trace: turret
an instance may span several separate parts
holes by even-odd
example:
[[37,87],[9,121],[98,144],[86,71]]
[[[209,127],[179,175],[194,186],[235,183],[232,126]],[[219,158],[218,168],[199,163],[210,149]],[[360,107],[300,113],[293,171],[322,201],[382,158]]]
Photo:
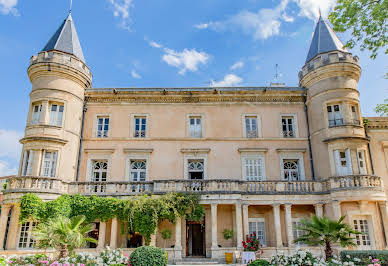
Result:
[[81,47],[71,15],[70,13],[40,53],[31,57],[28,73],[32,86],[29,110],[25,132],[25,137],[20,141],[23,145],[22,159],[19,170],[20,175],[53,177],[66,181],[74,181],[76,173],[84,102],[84,89],[91,87],[92,77],[91,73],[85,62]]
[[320,17],[317,23],[305,64],[299,74],[300,86],[307,88],[307,99],[306,103],[308,114],[313,158],[316,177],[323,179],[333,176],[341,176],[371,173],[370,164],[368,157],[368,140],[365,136],[362,121],[359,102],[359,94],[357,87],[361,72],[357,57],[345,50],[342,43],[328,24]]

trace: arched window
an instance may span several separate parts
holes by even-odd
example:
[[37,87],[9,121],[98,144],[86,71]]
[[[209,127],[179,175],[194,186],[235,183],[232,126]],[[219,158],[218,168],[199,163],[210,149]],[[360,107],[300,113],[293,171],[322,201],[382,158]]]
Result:
[[295,181],[300,180],[298,160],[284,160],[283,163],[284,179],[288,181]]
[[203,179],[204,173],[204,164],[203,160],[189,160],[188,163],[188,168],[189,178],[192,179]]
[[107,171],[108,165],[107,161],[103,160],[101,161],[93,161],[93,172],[92,181],[97,182],[102,182],[107,181]]
[[131,160],[131,167],[130,171],[131,181],[134,182],[142,181],[146,181],[146,161],[144,160]]

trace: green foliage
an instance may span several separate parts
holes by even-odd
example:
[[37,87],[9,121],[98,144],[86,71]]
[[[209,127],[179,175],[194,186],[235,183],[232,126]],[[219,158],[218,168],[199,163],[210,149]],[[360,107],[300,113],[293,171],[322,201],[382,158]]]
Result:
[[340,252],[340,257],[343,262],[348,261],[354,261],[355,258],[360,259],[360,262],[355,265],[365,265],[372,264],[370,257],[375,258],[373,259],[378,259],[380,264],[387,264],[388,262],[388,250],[345,250]]
[[132,231],[137,232],[145,238],[145,244],[149,245],[151,237],[155,232],[158,223],[166,219],[175,224],[176,219],[185,215],[191,220],[196,221],[201,221],[204,215],[204,211],[203,207],[199,205],[199,196],[195,195],[178,193],[172,193],[161,196],[155,197],[144,195],[124,200],[108,197],[86,196],[78,195],[63,195],[52,201],[44,202],[37,196],[33,194],[27,194],[21,198],[21,210],[20,221],[23,222],[29,220],[40,221],[44,221],[61,216],[69,218],[84,214],[86,222],[91,222],[97,220],[106,221],[115,217],[124,222],[128,226],[121,231]]
[[167,240],[167,239],[171,239],[172,235],[172,231],[169,229],[163,229],[165,230],[161,230],[160,232],[162,239]]
[[375,112],[381,116],[388,116],[388,99],[385,99],[383,104],[377,104],[375,110]]
[[299,242],[304,243],[310,245],[322,245],[325,249],[326,260],[327,260],[333,257],[332,250],[332,245],[338,243],[342,247],[357,246],[352,235],[361,234],[361,233],[353,229],[352,227],[345,223],[343,223],[345,216],[342,216],[338,221],[329,219],[325,217],[321,217],[313,216],[312,219],[305,219],[301,221],[302,226],[298,227],[298,229],[303,230],[305,234],[294,240],[295,243]]
[[[34,254],[36,255],[28,256],[13,257],[9,259],[10,264],[3,264],[6,265],[41,265],[40,261],[48,261],[49,259],[47,255],[43,254]],[[1,263],[0,265],[2,265]]]
[[346,47],[353,48],[357,43],[361,42],[361,50],[368,49],[371,53],[371,58],[375,58],[379,49],[384,47],[386,55],[388,52],[388,48],[385,48],[388,43],[388,0],[338,0],[333,12],[328,16],[331,22],[335,31],[344,32],[350,30],[352,35],[351,39],[345,44]]
[[[7,188],[8,182],[4,182],[2,186],[3,190],[6,190]],[[1,264],[0,263],[0,265],[1,265]]]
[[268,266],[272,265],[267,261],[262,259],[259,259],[255,260],[248,264],[248,266]]
[[163,266],[167,265],[167,260],[165,252],[161,249],[156,247],[146,246],[141,246],[143,247],[136,248],[134,252],[130,255],[130,262],[132,266]]
[[230,229],[224,229],[222,233],[225,240],[231,239],[234,235],[234,231]]
[[69,252],[72,254],[75,248],[79,248],[85,246],[87,242],[98,243],[95,239],[87,237],[87,234],[93,230],[93,226],[90,224],[85,224],[85,216],[75,216],[70,219],[66,217],[62,216],[58,216],[58,217],[50,219],[48,221],[40,223],[33,231],[33,235],[36,242],[36,247],[46,249],[50,248],[54,248],[60,251],[60,258],[67,256]]

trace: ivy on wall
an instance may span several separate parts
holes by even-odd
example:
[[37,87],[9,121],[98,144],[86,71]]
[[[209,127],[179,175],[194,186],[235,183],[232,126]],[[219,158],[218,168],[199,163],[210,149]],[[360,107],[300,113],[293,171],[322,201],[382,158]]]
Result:
[[149,245],[151,237],[160,222],[166,219],[174,224],[178,217],[185,217],[191,221],[202,221],[204,214],[204,209],[199,203],[199,196],[197,195],[178,193],[171,193],[160,196],[153,196],[143,195],[128,199],[120,199],[109,197],[86,196],[80,195],[63,195],[52,201],[44,201],[34,194],[26,194],[21,199],[20,205],[21,209],[20,220],[22,222],[29,220],[43,222],[60,216],[71,217],[81,215],[85,216],[87,222],[92,222],[96,220],[106,221],[116,217],[126,223],[128,231],[135,231],[142,235],[145,239],[146,245]]

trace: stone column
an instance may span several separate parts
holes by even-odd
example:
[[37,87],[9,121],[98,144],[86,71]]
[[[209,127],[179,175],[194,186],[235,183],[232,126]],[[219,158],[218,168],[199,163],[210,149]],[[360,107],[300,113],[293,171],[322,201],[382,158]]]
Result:
[[333,200],[332,203],[333,213],[333,217],[336,221],[337,220],[341,217],[341,211],[340,202],[337,200]]
[[322,203],[318,203],[314,205],[315,209],[315,215],[318,217],[323,217],[323,205]]
[[183,258],[182,257],[182,243],[181,238],[182,234],[181,230],[182,224],[182,218],[178,217],[175,223],[175,244],[174,251],[175,255],[174,258],[175,260]]
[[6,249],[11,250],[12,250],[16,249],[18,241],[18,234],[20,226],[19,221],[20,210],[20,206],[18,205],[14,205],[12,211],[10,222],[6,246]]
[[280,216],[280,204],[276,203],[278,204],[273,204],[273,208],[274,222],[275,228],[276,246],[278,248],[283,246],[282,243],[281,227]]
[[212,258],[216,258],[216,256],[215,251],[218,250],[217,231],[217,204],[211,204],[211,223],[212,229],[211,227],[212,243],[211,247],[212,253]]
[[113,218],[111,224],[111,229],[110,244],[110,248],[112,249],[116,249],[117,245],[117,238],[118,222],[117,218]]
[[248,210],[249,212],[248,207],[250,205],[245,205],[245,204],[241,207],[243,207],[243,235],[244,233],[243,240],[245,241],[247,235],[249,235],[249,220],[248,222],[249,217]]
[[243,248],[242,243],[243,239],[242,226],[242,216],[241,205],[242,204],[239,203],[235,204],[235,211],[236,229],[236,235],[237,249],[241,249]]
[[4,250],[5,247],[3,246],[5,235],[6,228],[8,219],[9,212],[11,208],[11,206],[9,205],[2,205],[1,208],[0,225],[0,250]]
[[98,242],[97,249],[104,249],[105,245],[106,231],[106,222],[101,222],[100,220],[99,231]]
[[285,222],[286,226],[287,242],[288,247],[290,247],[294,246],[293,226],[292,221],[291,205],[292,204],[289,203],[285,204]]
[[151,235],[150,246],[152,246],[156,247],[156,238],[158,231],[158,229],[157,226],[153,235]]

